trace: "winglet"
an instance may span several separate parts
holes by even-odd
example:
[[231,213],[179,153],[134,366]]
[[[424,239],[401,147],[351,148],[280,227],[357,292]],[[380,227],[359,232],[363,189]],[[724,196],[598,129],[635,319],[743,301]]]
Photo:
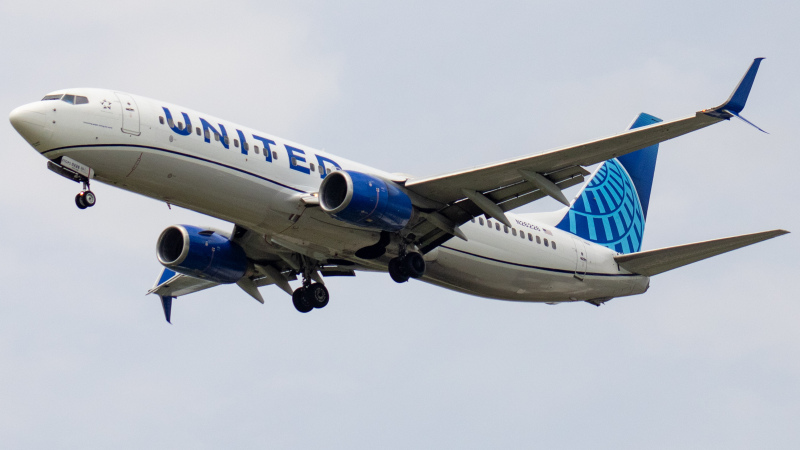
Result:
[[703,112],[709,115],[729,120],[731,116],[737,117],[760,131],[768,133],[740,115],[745,105],[752,87],[761,62],[765,58],[761,57],[755,59],[726,102],[715,108]]
[[716,108],[718,110],[726,110],[735,115],[739,113],[743,110],[754,82],[755,77],[763,57],[755,58],[755,59],[727,101],[722,105]]
[[167,322],[171,324],[171,310],[173,297],[169,296],[158,296],[160,297],[165,316]]

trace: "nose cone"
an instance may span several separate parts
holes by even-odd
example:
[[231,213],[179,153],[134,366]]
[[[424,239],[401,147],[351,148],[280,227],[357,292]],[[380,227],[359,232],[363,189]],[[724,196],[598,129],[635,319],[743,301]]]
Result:
[[45,140],[49,138],[52,133],[52,129],[48,125],[46,113],[31,105],[24,105],[13,110],[10,114],[9,118],[12,125],[15,129],[28,143],[34,147],[38,147]]

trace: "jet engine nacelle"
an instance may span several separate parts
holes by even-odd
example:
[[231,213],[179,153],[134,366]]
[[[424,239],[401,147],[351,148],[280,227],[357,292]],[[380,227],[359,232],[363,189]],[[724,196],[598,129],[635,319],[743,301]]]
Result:
[[410,198],[394,184],[371,175],[353,171],[336,171],[327,175],[321,184],[319,192],[319,199],[321,208],[333,217],[342,221],[359,226],[379,229],[386,231],[398,231],[404,228],[411,218],[414,211]]
[[157,256],[160,263],[176,272],[186,275],[224,284],[236,282],[246,275],[249,267],[249,262],[243,249],[235,243],[231,242],[228,238],[213,231],[189,225],[174,225],[165,229],[158,238],[157,247]]

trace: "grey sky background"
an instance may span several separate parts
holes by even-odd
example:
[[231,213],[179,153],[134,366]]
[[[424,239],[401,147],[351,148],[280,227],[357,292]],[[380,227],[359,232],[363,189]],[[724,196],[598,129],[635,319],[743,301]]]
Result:
[[[0,5],[0,110],[7,112],[61,87],[106,87],[170,101],[391,171],[431,175],[619,133],[642,110],[669,121],[724,102],[754,57],[766,57],[743,115],[771,133],[767,136],[741,122],[726,122],[661,145],[644,245],[648,249],[775,228],[788,228],[793,234],[655,277],[647,294],[614,300],[599,308],[583,303],[554,306],[487,301],[416,282],[398,286],[381,273],[327,281],[333,297],[328,308],[302,316],[278,288],[263,288],[263,307],[233,286],[176,299],[172,326],[165,324],[157,298],[143,296],[161,270],[153,252],[159,231],[172,224],[231,225],[96,183],[97,207],[80,212],[72,201],[80,186],[52,174],[6,120],[1,126],[0,231],[5,238],[0,266],[0,440],[6,448],[732,448],[796,448],[800,439],[800,302],[796,289],[799,219],[796,205],[798,154],[798,5],[791,2],[499,2],[412,1],[384,3],[345,0],[334,2],[6,2]],[[558,203],[542,200],[525,211],[556,209]]]

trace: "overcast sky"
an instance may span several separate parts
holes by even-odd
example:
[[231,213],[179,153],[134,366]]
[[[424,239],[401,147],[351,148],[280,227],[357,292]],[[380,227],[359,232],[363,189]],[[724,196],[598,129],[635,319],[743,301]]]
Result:
[[[144,297],[161,270],[153,251],[160,231],[174,223],[230,227],[226,223],[96,183],[97,207],[80,212],[73,203],[79,186],[49,172],[43,159],[6,122],[1,123],[0,231],[5,239],[0,267],[0,442],[8,448],[796,448],[800,442],[800,300],[797,289],[800,218],[797,206],[798,137],[800,6],[790,1],[534,2],[410,1],[387,3],[341,0],[334,2],[161,2],[3,2],[0,6],[0,112],[37,100],[51,90],[74,87],[112,88],[176,103],[389,171],[431,175],[615,134],[643,110],[669,121],[724,102],[754,57],[766,56],[743,115],[771,133],[763,134],[740,121],[720,124],[661,145],[643,248],[647,249],[781,227],[796,233],[655,277],[645,295],[616,299],[598,308],[585,303],[550,306],[478,299],[414,281],[398,286],[384,273],[329,280],[330,306],[304,315],[296,312],[288,296],[274,286],[261,289],[267,304],[261,305],[235,287],[221,287],[175,300],[172,326],[165,323],[157,297]],[[544,199],[523,211],[556,209],[559,203]]]

